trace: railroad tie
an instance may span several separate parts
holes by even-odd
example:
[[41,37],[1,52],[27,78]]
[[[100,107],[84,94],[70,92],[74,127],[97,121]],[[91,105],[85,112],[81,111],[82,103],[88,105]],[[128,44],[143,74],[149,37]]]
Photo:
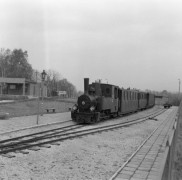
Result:
[[29,152],[28,151],[18,150],[14,152],[16,153],[29,154]]
[[1,154],[1,156],[9,158],[14,158],[15,156],[16,155],[6,154]]
[[27,149],[30,150],[37,151],[41,149],[38,147],[31,147]]
[[44,144],[43,145],[39,145],[39,147],[50,148],[52,146]]
[[52,142],[51,145],[60,145],[60,143],[54,142]]
[[147,119],[152,120],[158,121],[158,119],[153,117],[150,117]]

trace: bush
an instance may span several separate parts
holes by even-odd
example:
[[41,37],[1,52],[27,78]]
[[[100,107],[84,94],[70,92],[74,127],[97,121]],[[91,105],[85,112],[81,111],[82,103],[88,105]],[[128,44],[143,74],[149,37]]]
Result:
[[24,100],[28,99],[28,96],[18,95],[0,95],[0,100]]
[[182,98],[181,94],[179,97],[179,94],[174,94],[170,93],[169,96],[169,103],[170,103],[174,106],[179,106],[182,99]]

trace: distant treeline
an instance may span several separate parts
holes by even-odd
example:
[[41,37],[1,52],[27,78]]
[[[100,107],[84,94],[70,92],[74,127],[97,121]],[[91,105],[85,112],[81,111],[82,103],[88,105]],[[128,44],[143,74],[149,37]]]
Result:
[[170,103],[175,106],[179,106],[182,99],[182,95],[178,93],[168,93],[169,100],[169,104]]
[[[41,80],[41,71],[36,70],[32,68],[32,66],[28,61],[28,52],[21,49],[14,49],[13,51],[9,49],[0,49],[0,77],[19,78],[25,78],[36,82],[40,82]],[[61,75],[59,72],[49,69],[51,70],[46,70],[47,75],[46,80],[48,91],[48,96],[52,96],[56,94],[57,91],[66,91],[67,93],[67,97],[76,97],[82,94],[84,92],[79,91],[78,93],[75,86],[65,78],[61,77]],[[161,92],[152,91],[150,90],[146,90],[147,92],[151,92],[155,94],[156,95],[160,95],[165,96],[169,98],[169,102],[173,105],[179,106],[180,102],[182,98],[182,95],[178,93],[171,93],[165,90]]]
[[[15,78],[25,78],[36,82],[40,82],[41,80],[41,73],[43,72],[33,69],[31,64],[28,61],[28,52],[21,49],[15,49],[12,51],[9,49],[0,49],[0,77]],[[46,70],[47,75],[46,80],[48,91],[48,96],[56,95],[55,94],[56,91],[66,91],[67,93],[67,97],[76,97],[81,92],[77,92],[76,87],[70,82],[65,78],[61,78],[61,77],[60,73],[55,71],[56,70]]]

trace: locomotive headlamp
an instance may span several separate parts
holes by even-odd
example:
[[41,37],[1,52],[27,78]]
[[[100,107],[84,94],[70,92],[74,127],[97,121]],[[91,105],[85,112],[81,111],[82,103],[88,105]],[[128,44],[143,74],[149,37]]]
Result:
[[94,105],[93,107],[92,105],[90,108],[90,111],[94,111],[95,109]]
[[72,108],[72,110],[76,111],[78,109],[77,105],[74,105]]

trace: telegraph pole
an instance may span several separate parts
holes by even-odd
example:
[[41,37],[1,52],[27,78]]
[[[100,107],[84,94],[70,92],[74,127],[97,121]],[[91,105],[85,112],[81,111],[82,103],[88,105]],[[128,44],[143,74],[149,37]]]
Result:
[[35,71],[36,77],[36,82],[37,84],[37,79],[38,71],[37,70]]
[[41,74],[41,83],[38,84],[38,104],[37,111],[38,109],[37,116],[37,126],[39,122],[40,108],[40,95],[42,98],[42,104],[41,102],[42,105],[41,112],[42,110],[41,115],[43,115],[43,84],[45,80],[46,75],[47,75],[44,69],[43,72]]
[[37,126],[39,122],[40,106],[40,85],[38,83],[38,99],[37,100],[38,104],[37,111],[38,109],[37,116]]
[[179,82],[179,97],[180,95],[180,88],[181,80],[179,79],[178,78]]

